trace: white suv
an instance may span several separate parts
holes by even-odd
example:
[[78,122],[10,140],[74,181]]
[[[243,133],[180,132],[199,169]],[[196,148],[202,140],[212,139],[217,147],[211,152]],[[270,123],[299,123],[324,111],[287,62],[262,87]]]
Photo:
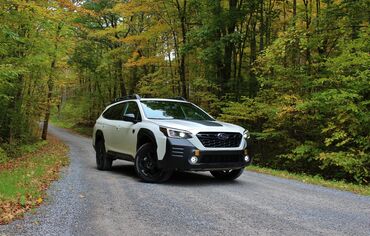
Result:
[[97,120],[93,132],[93,145],[96,151],[97,168],[102,171],[111,169],[113,160],[119,159],[134,162],[136,172],[141,179],[147,182],[161,182],[167,180],[175,170],[184,171],[210,171],[213,176],[220,179],[229,180],[235,179],[241,175],[245,167],[251,163],[247,150],[248,131],[237,125],[217,121],[199,107],[181,98],[175,99],[141,98],[137,95],[134,95],[116,99],[114,103],[108,106]]

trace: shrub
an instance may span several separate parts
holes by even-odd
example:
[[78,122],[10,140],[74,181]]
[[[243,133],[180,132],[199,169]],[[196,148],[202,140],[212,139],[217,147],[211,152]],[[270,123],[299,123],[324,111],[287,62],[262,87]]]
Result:
[[9,159],[9,158],[6,152],[0,147],[0,164],[7,162]]

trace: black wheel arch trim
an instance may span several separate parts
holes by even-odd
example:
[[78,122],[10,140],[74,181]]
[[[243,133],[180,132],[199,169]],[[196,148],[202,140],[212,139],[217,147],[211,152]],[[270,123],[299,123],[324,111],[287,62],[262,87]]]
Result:
[[147,143],[148,139],[157,149],[157,144],[156,139],[154,134],[151,130],[144,128],[142,128],[138,131],[137,136],[137,141],[136,150],[138,150],[143,144]]
[[101,130],[97,130],[95,134],[95,141],[93,145],[95,150],[97,142],[102,139],[103,141],[104,139],[104,135],[102,131]]

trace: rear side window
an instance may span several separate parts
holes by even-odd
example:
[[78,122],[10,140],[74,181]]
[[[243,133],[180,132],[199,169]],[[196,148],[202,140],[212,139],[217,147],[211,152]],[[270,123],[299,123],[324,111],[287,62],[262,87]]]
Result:
[[128,103],[121,103],[116,105],[115,105],[111,107],[107,110],[104,112],[102,116],[107,119],[114,120],[122,120],[123,114],[123,112],[127,104]]

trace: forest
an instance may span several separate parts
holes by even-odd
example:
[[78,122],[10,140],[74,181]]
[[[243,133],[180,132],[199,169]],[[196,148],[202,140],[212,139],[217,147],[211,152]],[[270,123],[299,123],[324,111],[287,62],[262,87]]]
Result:
[[143,97],[161,97],[166,98],[181,96],[202,107],[217,119],[241,125],[250,131],[255,165],[368,185],[370,180],[370,42],[369,38],[370,1],[366,0],[84,0],[0,0],[0,162],[5,162],[17,155],[17,148],[21,145],[47,138],[47,128],[51,120],[58,119],[78,127],[91,127],[104,107],[117,97],[135,93]]

